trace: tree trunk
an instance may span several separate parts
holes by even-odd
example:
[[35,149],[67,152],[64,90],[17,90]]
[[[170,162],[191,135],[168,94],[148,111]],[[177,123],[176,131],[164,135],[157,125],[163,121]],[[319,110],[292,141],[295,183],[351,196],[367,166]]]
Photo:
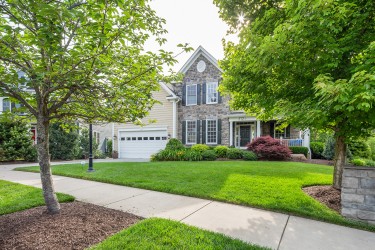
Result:
[[334,166],[333,187],[336,189],[341,190],[343,169],[346,161],[346,148],[345,137],[340,135],[335,137],[336,142],[335,143],[335,147]]
[[38,159],[40,167],[40,171],[43,193],[44,199],[47,207],[48,213],[52,214],[56,214],[60,212],[60,205],[57,199],[54,189],[50,164],[49,145],[49,122],[44,116],[39,116],[37,120],[37,143]]

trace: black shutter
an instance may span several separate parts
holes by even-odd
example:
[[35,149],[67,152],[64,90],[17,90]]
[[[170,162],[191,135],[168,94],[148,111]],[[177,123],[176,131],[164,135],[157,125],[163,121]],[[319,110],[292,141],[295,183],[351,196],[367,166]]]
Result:
[[197,84],[197,105],[200,105],[201,103],[201,85],[199,84]]
[[9,111],[14,112],[15,107],[16,109],[16,104],[13,102],[11,102],[11,106],[10,104],[11,108],[11,110]]
[[289,124],[286,128],[286,138],[290,139],[290,126]]
[[203,120],[201,121],[202,125],[202,144],[205,144],[206,142],[206,120]]
[[276,122],[273,121],[269,122],[270,130],[270,136],[274,138],[274,133],[275,123]]
[[186,106],[186,84],[183,84],[182,95],[182,106]]
[[196,143],[199,144],[200,144],[200,124],[201,124],[200,120],[197,120],[196,123],[196,127],[197,125],[196,130],[197,131],[196,138]]
[[182,143],[185,144],[186,144],[186,121],[183,121],[182,124]]
[[202,104],[206,104],[206,83],[204,83],[202,87]]
[[[219,89],[217,93],[218,97],[218,103],[222,103],[222,96],[219,91]],[[219,86],[219,85],[221,81],[222,80],[218,81],[218,88]]]
[[219,119],[217,121],[217,144],[221,144],[221,135],[222,125],[222,121],[223,120]]

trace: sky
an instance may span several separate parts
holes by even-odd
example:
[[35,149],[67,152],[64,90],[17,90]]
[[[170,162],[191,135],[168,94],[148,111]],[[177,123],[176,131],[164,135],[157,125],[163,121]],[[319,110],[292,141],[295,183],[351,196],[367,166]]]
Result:
[[[237,41],[236,36],[226,36],[228,28],[225,22],[219,18],[218,8],[214,5],[212,0],[152,0],[150,4],[159,17],[166,19],[166,24],[164,28],[168,29],[168,33],[165,37],[168,41],[162,48],[168,51],[171,51],[177,54],[182,50],[176,47],[178,43],[188,43],[194,50],[201,45],[218,60],[223,59],[224,54],[223,50],[222,39],[225,38],[233,41]],[[183,53],[176,58],[179,62],[173,68],[173,70],[178,71],[189,58],[193,52],[188,53]],[[153,51],[157,50],[160,48],[158,44],[154,42],[150,42],[146,44],[146,49]]]

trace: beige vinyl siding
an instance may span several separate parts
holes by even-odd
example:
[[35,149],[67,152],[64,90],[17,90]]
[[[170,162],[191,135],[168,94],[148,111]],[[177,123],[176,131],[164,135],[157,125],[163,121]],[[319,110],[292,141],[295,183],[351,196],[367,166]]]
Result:
[[[148,116],[141,120],[145,126],[140,126],[129,123],[123,124],[125,123],[114,123],[114,134],[117,138],[113,144],[113,148],[118,151],[118,133],[119,129],[133,129],[162,128],[167,129],[168,134],[172,137],[173,131],[173,102],[166,99],[169,94],[162,88],[159,89],[161,90],[152,92],[153,98],[162,103],[156,103],[153,107],[149,112]],[[150,120],[156,121],[150,124]]]

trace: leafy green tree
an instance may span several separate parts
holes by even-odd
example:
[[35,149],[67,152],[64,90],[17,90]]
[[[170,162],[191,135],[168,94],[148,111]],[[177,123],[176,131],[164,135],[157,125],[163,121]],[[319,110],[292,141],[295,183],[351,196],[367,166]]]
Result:
[[64,124],[58,123],[54,123],[50,125],[49,132],[49,147],[51,159],[56,160],[71,160],[76,158],[79,154],[79,135],[77,129],[74,129],[74,126],[64,126]]
[[[37,0],[33,1],[7,0],[0,0],[0,91],[2,95],[11,97],[24,107],[37,122],[37,147],[44,198],[49,212],[57,213],[61,210],[53,186],[49,158],[49,125],[54,121],[61,121],[78,118],[87,122],[97,121],[114,122],[131,122],[145,116],[155,102],[150,92],[158,89],[158,81],[161,77],[163,64],[173,64],[175,60],[170,52],[160,50],[156,53],[144,51],[144,43],[149,39],[154,39],[161,45],[165,42],[163,25],[165,21],[157,16],[149,6],[147,0],[130,0],[126,1],[104,0],[96,0],[76,1],[72,0],[52,1]],[[19,72],[23,72],[24,77],[19,77]]]
[[310,127],[319,130],[332,129],[335,138],[334,179],[334,187],[340,189],[348,139],[367,135],[375,126],[375,34],[375,1],[343,0],[248,1],[213,0],[220,9],[220,16],[232,26],[233,30],[239,30],[240,41],[236,45],[229,42],[225,44],[225,58],[221,63],[224,73],[222,89],[231,93],[233,108],[246,110],[265,120],[282,117],[287,122],[302,128]]

